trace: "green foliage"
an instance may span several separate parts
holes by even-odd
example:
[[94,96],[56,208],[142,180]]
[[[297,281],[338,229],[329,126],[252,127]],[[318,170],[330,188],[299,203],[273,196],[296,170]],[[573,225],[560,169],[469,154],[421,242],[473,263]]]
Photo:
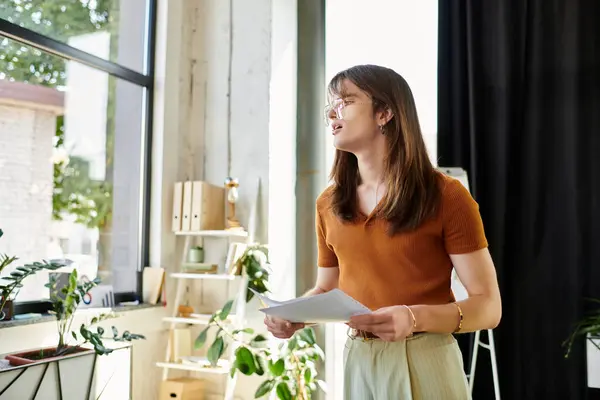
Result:
[[[75,316],[75,312],[86,294],[94,287],[100,283],[100,279],[78,281],[77,269],[70,272],[68,284],[58,291],[58,280],[56,276],[52,275],[47,286],[50,290],[51,301],[53,305],[53,311],[56,317],[59,337],[59,342],[57,346],[56,356],[64,355],[80,346],[89,343],[93,345],[95,352],[99,355],[105,355],[111,353],[113,350],[104,346],[103,339],[110,339],[118,341],[130,341],[140,339],[145,339],[144,335],[135,334],[125,331],[120,337],[118,331],[113,325],[112,330],[112,337],[104,337],[104,329],[98,325],[94,331],[93,327],[99,323],[108,319],[116,317],[112,314],[102,314],[98,317],[94,317],[89,324],[81,324],[79,331],[79,336],[75,331],[71,331],[71,327]],[[68,344],[66,335],[70,332],[74,340],[81,342],[74,346]]]
[[[580,337],[584,337],[591,336],[588,338],[600,351],[600,346],[594,341],[590,339],[600,339],[600,308],[597,308],[592,312],[580,321],[578,323],[573,331],[567,340],[562,345],[567,348],[564,358],[568,358],[572,349],[574,342]],[[593,302],[600,304],[600,300],[592,299]]]
[[[230,329],[227,323],[234,301],[230,299],[223,307],[212,314],[207,327],[200,332],[195,342],[195,348],[200,349],[206,345],[209,332],[214,331],[214,339],[207,349],[207,359],[211,367],[216,367],[228,346],[235,346],[235,361],[231,368],[230,374],[241,373],[248,376],[253,375],[264,376],[265,380],[260,384],[255,393],[255,398],[261,398],[274,392],[280,400],[309,400],[319,386],[324,390],[325,383],[317,379],[317,363],[324,360],[323,350],[317,345],[313,328],[306,328],[297,332],[290,340],[281,343],[277,349],[271,349],[267,338],[261,334],[255,334],[251,328],[237,329]],[[260,293],[267,292],[268,272],[264,265],[268,262],[268,252],[264,246],[249,246],[238,262],[238,272],[245,272],[249,281],[249,286]],[[248,291],[247,302],[253,298],[253,293]]]
[[[64,266],[61,264],[44,261],[40,262],[36,262],[19,266],[7,276],[2,277],[1,280],[6,282],[0,285],[0,320],[4,318],[4,307],[8,301],[14,299],[18,293],[18,290],[23,287],[23,281],[28,277],[42,270],[52,271]],[[0,274],[15,261],[19,258],[15,256],[9,256],[5,254],[0,254]],[[3,237],[3,232],[0,228],[0,237]]]
[[[0,3],[0,17],[14,23],[57,40],[66,42],[69,37],[106,29],[114,23],[117,16],[114,12],[115,0],[5,0]],[[21,44],[11,40],[0,40],[0,69],[8,79],[51,87],[64,86],[66,77],[65,72],[65,60],[55,56]]]
[[270,274],[266,266],[269,262],[268,253],[268,249],[266,246],[258,245],[254,245],[248,247],[240,258],[237,260],[236,265],[237,274],[245,273],[248,278],[248,289],[246,297],[246,301],[249,302],[254,296],[253,290],[261,294],[269,291],[268,286],[268,281]]

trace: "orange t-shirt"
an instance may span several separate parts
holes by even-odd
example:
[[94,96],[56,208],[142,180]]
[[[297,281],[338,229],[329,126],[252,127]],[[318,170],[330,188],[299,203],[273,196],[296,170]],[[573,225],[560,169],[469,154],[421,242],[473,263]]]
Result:
[[387,234],[387,221],[376,218],[369,220],[361,214],[352,222],[341,221],[330,208],[331,186],[318,197],[316,204],[316,230],[318,246],[318,267],[340,267],[339,288],[372,310],[393,305],[442,304],[454,301],[451,285],[452,264],[449,255],[467,253],[488,247],[478,205],[464,186],[456,179],[441,174],[441,202],[437,216],[427,221],[414,231],[395,235],[391,237]]

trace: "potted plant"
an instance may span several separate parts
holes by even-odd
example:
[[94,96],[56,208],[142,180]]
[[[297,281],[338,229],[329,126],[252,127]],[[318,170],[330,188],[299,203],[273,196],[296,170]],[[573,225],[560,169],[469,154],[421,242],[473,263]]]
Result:
[[204,261],[204,251],[203,247],[199,246],[194,246],[189,249],[188,254],[188,262],[191,263],[203,263]]
[[[267,338],[261,334],[255,334],[252,329],[230,329],[226,322],[235,301],[229,300],[221,309],[212,314],[207,327],[201,331],[195,342],[195,349],[202,348],[206,343],[209,331],[213,328],[217,330],[213,341],[207,349],[208,366],[217,367],[219,359],[223,356],[228,346],[235,346],[235,361],[230,370],[232,376],[238,372],[247,375],[265,376],[265,380],[260,384],[255,393],[255,399],[271,394],[282,400],[310,400],[319,386],[325,391],[325,383],[317,379],[317,363],[324,360],[324,353],[318,345],[312,328],[306,328],[297,332],[291,339],[275,348],[270,348]],[[268,252],[265,246],[252,246],[247,248],[237,263],[238,273],[245,272],[248,278],[248,292],[246,298],[248,303],[254,295],[250,288],[262,294],[268,291],[267,285],[269,273],[266,267],[268,263]]]
[[[50,289],[53,312],[56,317],[58,333],[58,342],[56,346],[8,355],[6,359],[10,361],[11,365],[23,365],[36,363],[42,360],[49,361],[58,359],[67,355],[78,353],[89,353],[94,352],[98,355],[110,354],[113,350],[105,346],[103,340],[108,339],[116,341],[130,341],[138,339],[145,339],[144,336],[126,331],[120,336],[116,328],[112,326],[112,336],[108,337],[104,336],[105,330],[96,324],[117,316],[113,314],[100,314],[87,323],[82,323],[77,331],[71,330],[77,308],[91,289],[100,283],[100,279],[79,281],[76,268],[69,275],[68,284],[59,290],[57,276],[50,276],[49,283],[45,285]],[[75,339],[73,344],[69,343],[70,338]],[[93,346],[93,350],[85,347],[87,345]]]
[[[597,308],[587,315],[582,320],[578,322],[575,328],[568,339],[562,344],[567,347],[565,357],[569,357],[573,345],[576,339],[580,337],[585,337],[586,343],[586,352],[588,376],[588,386],[592,388],[600,388],[600,308]],[[600,300],[591,300],[594,302],[600,304]]]
[[[1,278],[4,284],[0,284],[0,321],[12,319],[14,314],[13,307],[13,302],[19,291],[23,286],[22,282],[28,277],[42,270],[54,271],[64,266],[62,264],[44,261],[42,262],[35,262],[31,264],[27,264],[18,267],[7,276]],[[0,274],[19,258],[15,256],[9,256],[5,254],[0,254]],[[3,237],[3,232],[0,228],[0,237]]]

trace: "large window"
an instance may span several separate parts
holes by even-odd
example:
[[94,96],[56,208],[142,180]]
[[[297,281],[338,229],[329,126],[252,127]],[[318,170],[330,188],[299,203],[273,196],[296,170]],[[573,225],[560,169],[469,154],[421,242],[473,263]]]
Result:
[[[101,278],[104,284],[111,284],[116,294],[139,294],[138,273],[148,260],[146,225],[151,112],[154,0],[3,0],[0,5],[0,227],[4,232],[0,245],[0,252],[18,256],[20,260],[15,265],[42,259],[70,259],[82,275]],[[47,275],[39,274],[26,281],[17,298],[17,302],[47,299]]]

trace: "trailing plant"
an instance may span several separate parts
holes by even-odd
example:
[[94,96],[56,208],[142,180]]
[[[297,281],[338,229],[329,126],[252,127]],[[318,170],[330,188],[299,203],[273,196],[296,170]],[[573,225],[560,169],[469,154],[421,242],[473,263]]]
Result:
[[[223,307],[212,314],[207,325],[196,338],[195,348],[200,350],[207,342],[210,330],[215,331],[214,338],[207,351],[208,367],[215,367],[230,345],[235,349],[235,360],[230,371],[231,377],[238,372],[248,376],[253,375],[264,376],[265,380],[260,384],[255,393],[255,399],[273,393],[281,400],[310,400],[314,392],[320,387],[325,391],[325,383],[317,379],[317,363],[324,360],[324,353],[316,342],[314,330],[310,327],[298,331],[288,341],[282,342],[274,348],[269,347],[269,341],[263,334],[256,334],[252,328],[238,329],[231,329],[227,322],[235,300],[228,300]],[[267,284],[269,275],[267,268],[268,260],[268,252],[264,246],[250,246],[237,262],[238,273],[245,271],[248,278],[248,287],[260,293],[268,292]],[[253,297],[253,291],[249,290],[245,300],[249,302]]]
[[[567,340],[563,342],[563,346],[567,347],[565,358],[569,357],[573,345],[576,339],[582,336],[587,338],[589,340],[600,350],[600,345],[593,340],[600,338],[600,308],[598,308],[577,323],[575,328]],[[593,302],[600,304],[600,300],[592,299]]]
[[[4,319],[4,308],[7,302],[14,299],[17,295],[19,290],[23,287],[23,281],[30,276],[31,276],[42,270],[54,271],[64,266],[58,263],[43,261],[41,262],[35,262],[21,266],[19,266],[7,276],[1,278],[5,283],[0,285],[0,295],[1,299],[0,308],[0,320]],[[18,257],[14,256],[9,256],[5,254],[0,254],[0,274],[14,262],[18,260]],[[3,232],[0,228],[0,237],[3,237]]]
[[[49,282],[46,286],[50,289],[50,297],[53,307],[53,312],[56,316],[59,341],[54,356],[59,356],[67,354],[88,343],[92,345],[97,355],[105,355],[111,353],[112,349],[105,347],[103,340],[108,339],[119,341],[129,341],[146,338],[142,335],[136,334],[125,331],[121,336],[116,328],[112,326],[112,336],[104,336],[105,330],[100,326],[95,326],[101,322],[117,316],[113,314],[102,314],[92,319],[90,323],[81,325],[78,332],[71,330],[76,310],[88,292],[100,283],[100,279],[88,280],[78,280],[77,270],[73,270],[69,275],[68,283],[58,291],[58,276],[51,276]],[[74,340],[78,342],[75,346],[68,343],[69,333]]]

